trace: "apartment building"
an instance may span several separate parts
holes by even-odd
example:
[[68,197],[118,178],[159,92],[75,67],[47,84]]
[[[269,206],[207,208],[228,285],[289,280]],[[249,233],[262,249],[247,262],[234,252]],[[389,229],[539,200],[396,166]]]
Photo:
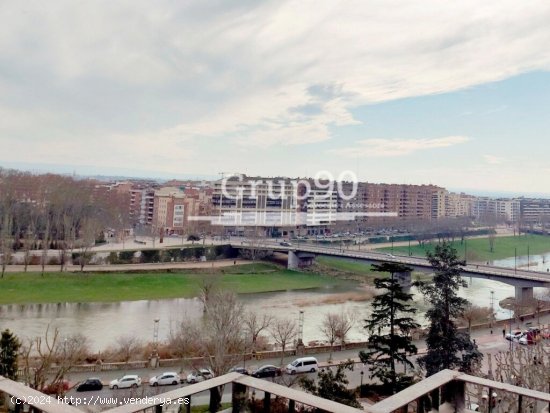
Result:
[[157,231],[166,235],[177,234],[181,235],[189,232],[190,226],[189,217],[198,215],[199,211],[199,201],[192,197],[187,196],[180,188],[172,187],[163,187],[154,192],[154,212],[152,224]]
[[472,204],[472,215],[478,219],[488,219],[505,220],[509,222],[517,222],[520,217],[520,201],[516,199],[481,197],[475,197]]
[[[340,185],[341,191],[338,207],[339,212],[357,213],[357,220],[362,221],[376,220],[380,217],[410,219],[427,219],[438,218],[444,212],[444,189],[433,185],[422,185],[380,184],[364,182],[355,183],[345,182]],[[355,186],[355,195],[350,199],[342,199],[342,194],[347,197],[354,192]],[[371,216],[361,217],[362,213],[367,213]]]
[[530,198],[519,198],[520,210],[522,219],[525,223],[534,224],[542,224],[550,221],[550,199]]

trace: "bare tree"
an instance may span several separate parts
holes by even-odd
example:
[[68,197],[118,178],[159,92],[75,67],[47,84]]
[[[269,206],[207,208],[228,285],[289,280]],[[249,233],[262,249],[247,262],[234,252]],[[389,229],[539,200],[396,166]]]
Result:
[[346,312],[342,312],[339,316],[340,321],[337,330],[337,337],[343,348],[345,345],[347,336],[355,324],[356,320],[356,317],[354,313],[350,311]]
[[494,251],[494,249],[496,237],[495,233],[492,231],[488,234],[488,238],[490,251],[492,254]]
[[78,260],[80,267],[81,271],[83,271],[85,265],[89,263],[92,257],[90,250],[95,245],[95,241],[98,234],[102,229],[99,221],[94,218],[88,218],[90,217],[84,219],[80,227],[79,248],[79,255]]
[[43,390],[47,388],[53,389],[60,394],[63,390],[62,382],[67,374],[74,366],[78,362],[84,360],[89,351],[88,340],[81,334],[72,335],[64,339],[57,328],[50,330],[49,324],[43,337],[36,337],[27,341],[22,348],[21,354],[23,361],[23,373],[26,383],[34,389]]
[[270,330],[271,335],[277,344],[281,346],[281,360],[280,364],[283,365],[284,361],[285,352],[287,345],[293,341],[297,337],[298,331],[297,325],[295,321],[288,318],[279,319],[274,322]]
[[[203,332],[203,349],[204,355],[208,361],[210,369],[215,376],[219,376],[228,372],[232,366],[240,360],[245,347],[245,340],[241,326],[244,313],[242,305],[235,294],[230,292],[216,291],[207,302]],[[219,408],[223,391],[223,387],[211,389],[210,411],[215,411]]]
[[137,337],[129,335],[118,337],[116,342],[117,346],[117,352],[120,359],[127,364],[132,358],[142,347],[142,343]]
[[11,205],[4,204],[1,212],[0,223],[0,244],[1,272],[1,277],[3,279],[6,268],[6,266],[10,263],[12,255],[13,239],[12,235],[13,229],[13,218],[11,209]]
[[487,321],[488,317],[491,322],[493,318],[492,310],[487,307],[482,307],[469,303],[467,307],[464,310],[460,318],[464,322],[465,322],[468,328],[468,334],[471,335],[471,327],[474,322]]
[[194,322],[189,321],[188,319],[183,319],[179,324],[175,331],[170,331],[169,338],[169,345],[175,356],[183,358],[191,355],[195,355],[199,353],[202,344],[201,339],[200,327]]
[[245,313],[243,321],[247,334],[250,339],[252,346],[253,351],[256,351],[257,340],[261,332],[266,330],[273,324],[274,318],[271,314],[264,314],[259,317],[257,313],[250,311]]
[[212,274],[201,277],[200,284],[200,288],[199,299],[203,305],[203,312],[206,313],[209,301],[210,301],[211,297],[215,295],[218,289],[219,281],[219,276]]
[[327,313],[324,317],[321,325],[320,330],[327,340],[330,346],[329,361],[332,361],[333,349],[334,344],[337,340],[338,333],[339,327],[341,322],[339,314],[333,313]]

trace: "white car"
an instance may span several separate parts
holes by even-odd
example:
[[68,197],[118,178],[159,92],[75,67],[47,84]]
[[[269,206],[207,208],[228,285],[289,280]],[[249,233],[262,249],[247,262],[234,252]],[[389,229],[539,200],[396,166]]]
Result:
[[126,375],[122,377],[123,378],[113,380],[109,384],[109,388],[111,389],[128,388],[136,388],[141,385],[141,378],[136,375]]
[[517,330],[506,334],[505,339],[511,341],[519,341],[519,339],[525,334],[521,331]]
[[167,385],[175,385],[179,384],[181,380],[180,377],[177,373],[173,372],[166,372],[157,376],[150,378],[149,383],[150,386]]
[[187,383],[193,384],[199,382],[213,378],[213,374],[210,370],[206,369],[201,369],[193,372],[188,375],[186,379]]

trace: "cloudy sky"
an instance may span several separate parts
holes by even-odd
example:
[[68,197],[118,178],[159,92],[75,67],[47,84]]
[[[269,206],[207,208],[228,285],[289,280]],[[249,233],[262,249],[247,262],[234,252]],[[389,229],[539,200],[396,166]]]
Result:
[[356,1],[164,0],[88,0],[18,1],[7,0],[0,2],[0,166],[88,174],[150,176],[217,175],[220,171],[268,175],[309,176],[326,169],[336,176],[350,169],[363,181],[405,183],[433,183],[453,189],[550,193],[550,3],[546,0],[465,0],[458,2],[434,0],[360,0]]

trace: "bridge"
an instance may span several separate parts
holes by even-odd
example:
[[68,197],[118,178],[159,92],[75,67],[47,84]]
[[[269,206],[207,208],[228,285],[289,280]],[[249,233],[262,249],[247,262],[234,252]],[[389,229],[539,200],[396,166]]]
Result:
[[[274,242],[264,241],[260,243],[243,242],[230,244],[234,249],[254,249],[285,253],[288,255],[287,267],[291,270],[312,265],[316,256],[330,256],[358,260],[373,264],[384,262],[389,262],[403,264],[408,266],[415,270],[427,272],[432,270],[430,263],[426,258],[403,256],[370,251],[363,251],[306,244],[290,245],[283,245]],[[533,300],[533,287],[550,287],[550,273],[537,271],[501,267],[479,264],[466,264],[462,270],[462,275],[475,278],[482,278],[505,283],[515,287],[515,297],[518,302],[525,304]],[[411,286],[411,272],[396,274],[398,280],[404,287]]]

